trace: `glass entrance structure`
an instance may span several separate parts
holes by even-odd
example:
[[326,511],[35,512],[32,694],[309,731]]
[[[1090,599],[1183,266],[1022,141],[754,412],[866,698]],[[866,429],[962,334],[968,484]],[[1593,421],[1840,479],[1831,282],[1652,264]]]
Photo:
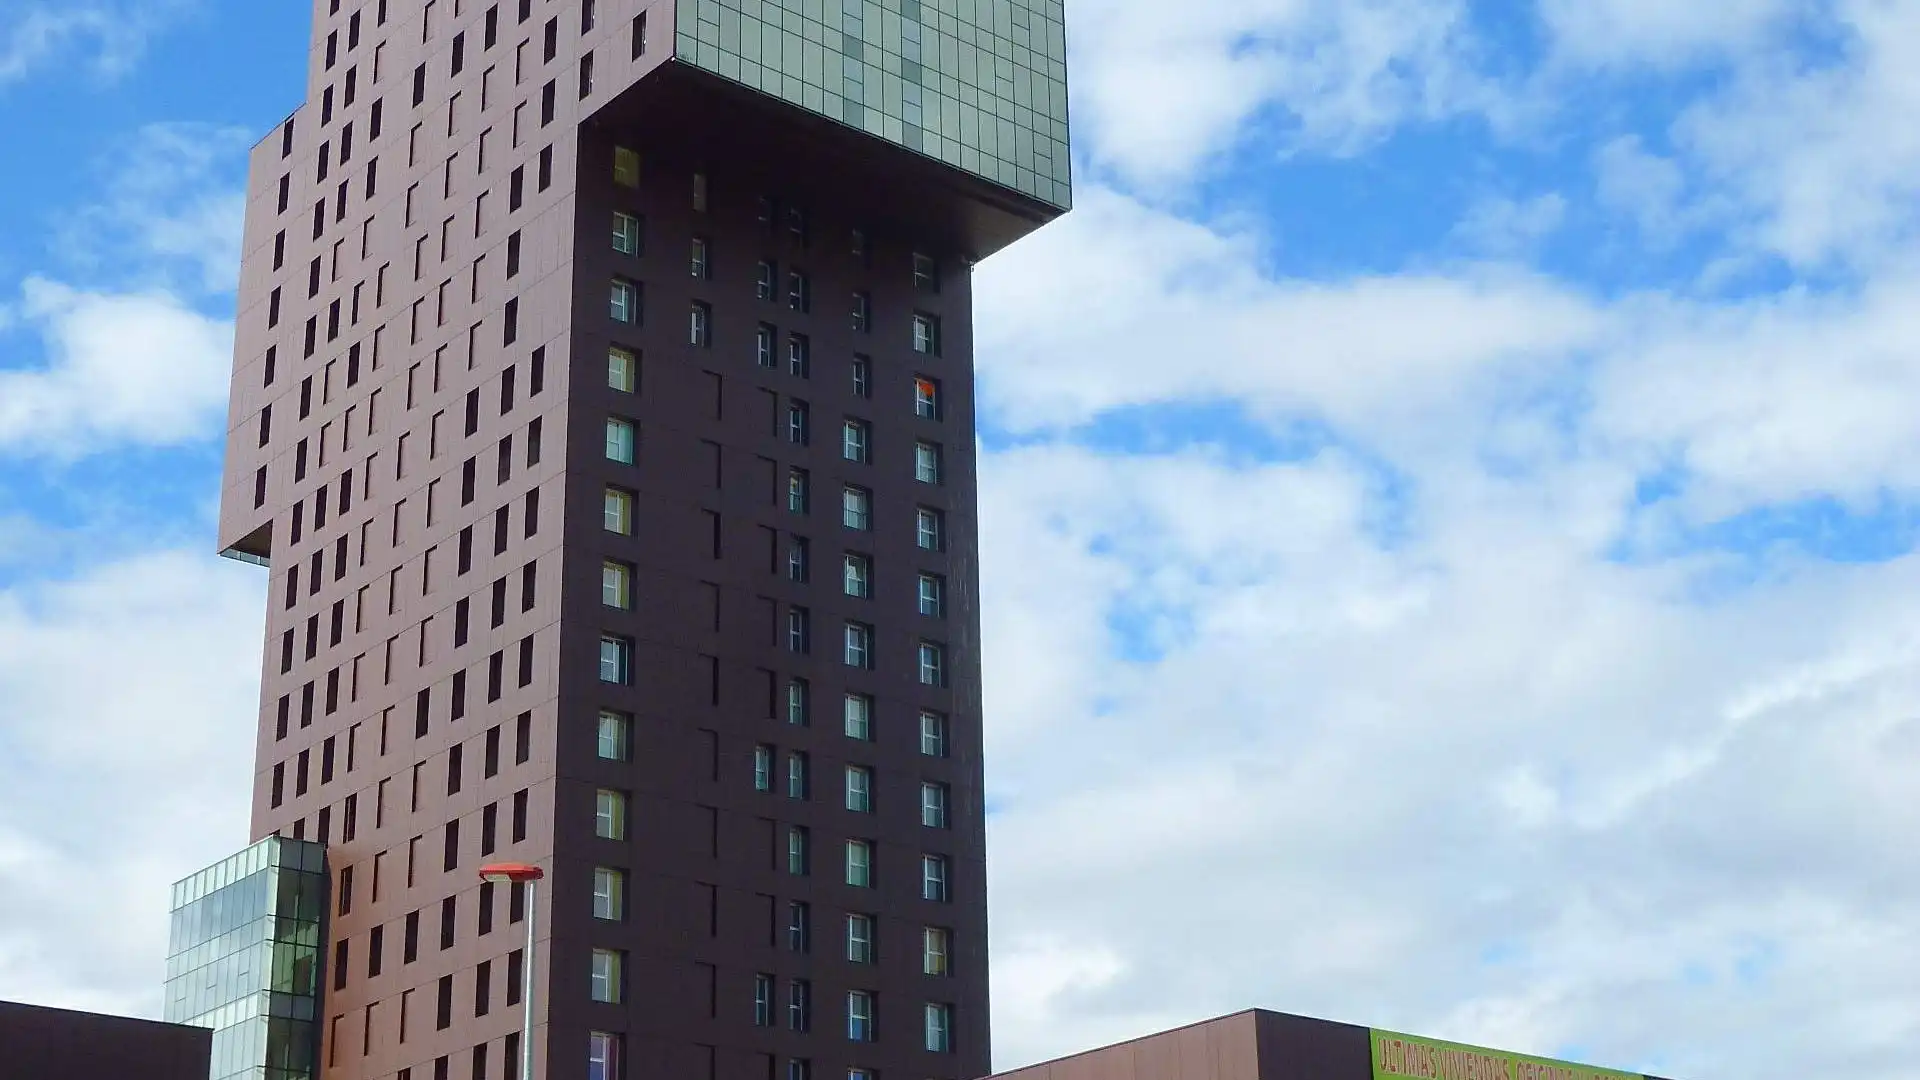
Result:
[[272,836],[174,885],[172,892],[172,916],[165,999],[166,1021],[215,1029],[210,1080],[311,1080],[318,1076],[317,1021],[328,885],[323,844]]

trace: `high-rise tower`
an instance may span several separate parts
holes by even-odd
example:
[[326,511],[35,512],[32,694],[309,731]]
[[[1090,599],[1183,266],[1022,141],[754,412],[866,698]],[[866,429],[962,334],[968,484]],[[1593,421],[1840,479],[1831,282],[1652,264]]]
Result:
[[483,861],[539,863],[535,1057],[542,1080],[962,1080],[989,1072],[970,266],[1069,205],[1061,0],[317,0],[306,103],[253,153],[220,547],[271,572],[252,833],[324,842],[331,885],[318,1021],[322,1075],[340,1080],[502,1080],[517,1054],[523,898],[477,880]]

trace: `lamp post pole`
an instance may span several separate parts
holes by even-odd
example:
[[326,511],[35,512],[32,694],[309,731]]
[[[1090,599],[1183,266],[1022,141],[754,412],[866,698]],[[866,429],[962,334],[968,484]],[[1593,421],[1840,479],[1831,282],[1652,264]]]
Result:
[[521,863],[501,863],[481,867],[480,874],[483,881],[521,886],[524,890],[526,933],[522,970],[522,993],[523,1015],[520,1072],[519,1080],[534,1080],[533,1018],[534,1014],[533,988],[536,943],[537,887],[544,874],[538,866]]

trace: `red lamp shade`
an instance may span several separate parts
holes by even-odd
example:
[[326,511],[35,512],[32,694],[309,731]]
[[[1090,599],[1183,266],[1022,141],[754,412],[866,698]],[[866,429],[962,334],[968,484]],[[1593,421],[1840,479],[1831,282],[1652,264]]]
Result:
[[479,874],[482,880],[521,883],[540,880],[544,877],[544,871],[536,865],[525,863],[497,863],[480,867]]

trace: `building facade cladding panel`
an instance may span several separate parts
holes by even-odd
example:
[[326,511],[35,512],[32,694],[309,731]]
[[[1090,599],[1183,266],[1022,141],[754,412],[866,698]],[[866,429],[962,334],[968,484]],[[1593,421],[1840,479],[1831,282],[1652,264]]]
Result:
[[675,56],[705,70],[1065,210],[1071,205],[1064,0],[680,0]]
[[0,1048],[4,1053],[6,1075],[25,1078],[137,1076],[145,1080],[208,1080],[212,1032],[205,1028],[0,1001]]
[[[762,1080],[770,1063],[804,1059],[821,1079],[857,1067],[933,1080],[984,1074],[988,1062],[969,273],[953,242],[860,218],[861,195],[836,175],[786,177],[716,100],[698,144],[634,128],[675,39],[672,0],[599,0],[583,34],[585,0],[317,0],[311,98],[253,152],[219,546],[269,566],[252,831],[326,842],[334,886],[321,1017],[328,1080],[432,1075],[442,1056],[466,1077],[477,1046],[500,1077],[519,1016],[508,982],[523,936],[510,895],[476,881],[482,861],[513,858],[547,865],[551,887],[540,891],[536,1051],[555,1080],[585,1076],[590,1031],[620,1034],[629,1070],[684,1063],[690,1075]],[[812,980],[815,1021],[808,1036],[753,1026],[754,973]],[[789,803],[752,791],[751,757],[758,742],[812,755],[815,800]],[[759,320],[810,336],[809,375],[757,368],[748,349]],[[810,312],[753,299],[755,262],[764,256],[809,273]],[[771,572],[767,532],[809,535],[818,555],[811,585]],[[768,920],[790,899],[814,911],[811,955],[775,950]],[[593,949],[626,950],[624,1004],[588,1001]],[[596,757],[596,717],[607,707],[633,716],[631,763]],[[842,913],[877,915],[877,964],[843,963]],[[839,1006],[853,988],[877,993],[876,1042],[849,1044]],[[876,814],[855,816],[833,798],[843,763],[871,767]],[[627,920],[591,919],[595,867],[625,870]],[[811,876],[775,872],[776,834],[788,825],[812,830]],[[773,432],[773,411],[795,397],[810,402],[818,435],[804,448]],[[842,547],[873,556],[871,598],[846,598],[833,571]],[[841,841],[874,843],[876,888],[840,886]],[[594,837],[595,795],[604,787],[627,795],[627,840]],[[843,462],[834,433],[843,414],[872,421],[872,464]],[[601,684],[596,650],[605,632],[631,642],[630,686]],[[773,619],[794,604],[811,609],[811,654],[776,646]],[[872,669],[840,664],[839,624],[850,617],[874,629]],[[873,697],[873,742],[842,736],[839,701],[850,690]],[[842,531],[837,488],[850,481],[871,492],[872,531]],[[635,535],[606,534],[601,499],[609,481],[633,493]],[[917,790],[924,780],[951,786],[951,829],[922,828]],[[629,611],[604,610],[599,573],[608,556],[631,565]],[[793,464],[811,470],[812,513],[796,519],[774,491]],[[923,1051],[922,1005],[953,1005],[952,1052]],[[921,928],[949,928],[951,976],[921,976]],[[807,244],[759,222],[760,196],[807,213]],[[614,413],[636,425],[634,464],[605,460],[605,422]],[[639,320],[611,322],[607,288],[614,273],[639,285]],[[610,341],[640,358],[635,393],[607,388]],[[920,710],[948,717],[948,757],[919,755]],[[609,234],[616,207],[641,218],[640,255],[614,253]],[[949,900],[920,899],[922,853],[948,859]],[[626,139],[642,154],[638,190],[612,184],[612,149]],[[787,726],[783,684],[797,676],[809,684],[812,726]],[[946,685],[922,686],[915,651],[923,638],[945,647]],[[946,576],[945,618],[917,613],[917,573]],[[941,485],[914,481],[915,439],[946,448]],[[914,375],[942,380],[941,420],[915,417]],[[942,320],[938,357],[911,350],[914,312]],[[945,515],[944,550],[915,546],[918,507]],[[696,299],[710,306],[709,345],[690,345],[686,312]],[[941,267],[938,293],[915,290],[915,249]],[[871,295],[869,328],[856,332],[847,312],[853,290]],[[870,398],[853,393],[853,354],[869,357]],[[693,236],[707,240],[709,278],[688,272]],[[870,254],[853,257],[852,229],[871,224]],[[707,211],[692,209],[696,171],[708,179]]]

